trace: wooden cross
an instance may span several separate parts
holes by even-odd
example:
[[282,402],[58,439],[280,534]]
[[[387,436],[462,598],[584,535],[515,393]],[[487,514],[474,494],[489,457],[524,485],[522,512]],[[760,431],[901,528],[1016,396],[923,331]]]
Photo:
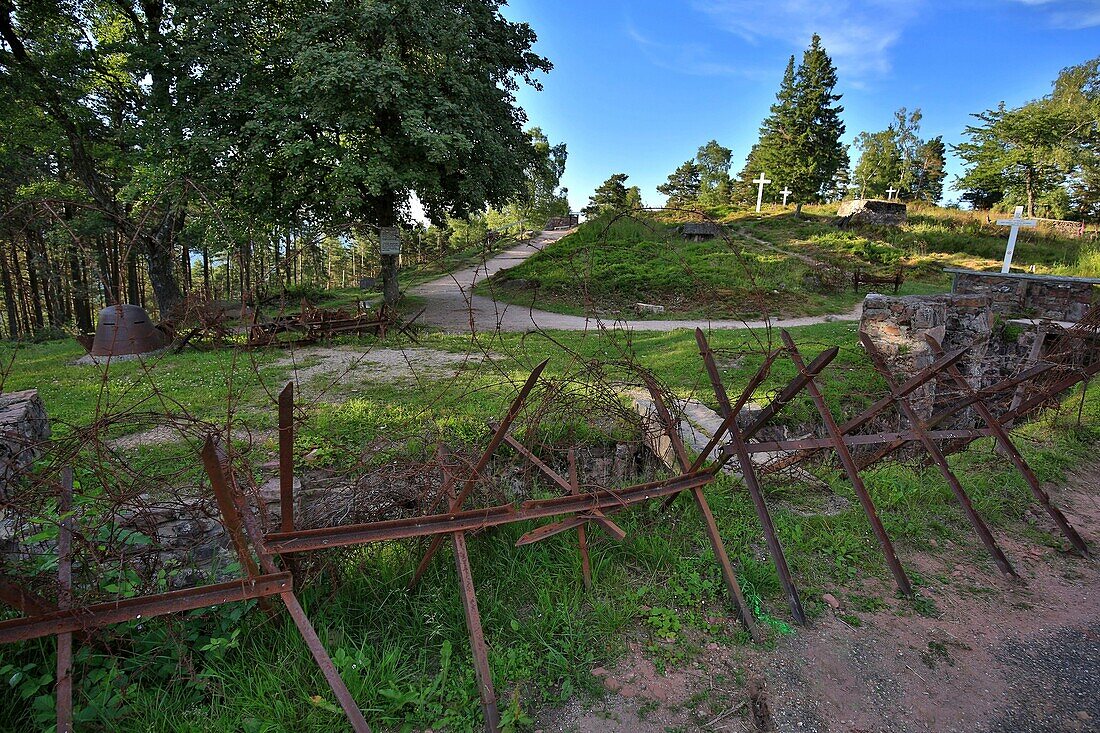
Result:
[[887,189],[886,194],[887,192],[887,200],[891,200],[894,196],[894,195],[898,193],[898,190],[893,188],[891,184],[891,187]]
[[997,225],[1011,227],[1004,260],[1001,271],[1004,274],[1009,272],[1020,227],[1033,228],[1037,226],[1037,221],[1033,219],[1023,219],[1023,206],[1016,206],[1013,219],[1004,219],[995,221]]
[[788,198],[793,192],[789,190],[789,188],[785,186],[783,190],[780,192],[783,196],[783,206],[786,206]]
[[763,171],[760,175],[759,179],[753,179],[752,182],[758,184],[758,196],[756,206],[756,212],[759,213],[761,209],[764,186],[771,183],[772,181],[765,178]]

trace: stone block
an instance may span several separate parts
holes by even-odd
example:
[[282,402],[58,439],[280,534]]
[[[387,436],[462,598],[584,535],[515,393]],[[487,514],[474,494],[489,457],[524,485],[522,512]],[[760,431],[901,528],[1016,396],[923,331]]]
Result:
[[17,392],[0,394],[0,500],[8,495],[8,487],[37,459],[50,435],[49,420],[43,403],[35,389]]
[[845,218],[851,224],[863,224],[897,226],[906,222],[907,216],[907,208],[905,204],[897,201],[891,201],[859,199],[842,202],[838,210],[838,217]]

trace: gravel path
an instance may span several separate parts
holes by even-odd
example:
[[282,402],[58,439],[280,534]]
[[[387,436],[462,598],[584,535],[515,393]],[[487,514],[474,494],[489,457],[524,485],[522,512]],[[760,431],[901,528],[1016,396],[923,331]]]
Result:
[[503,252],[481,264],[414,287],[410,294],[424,298],[426,310],[421,320],[450,332],[469,333],[472,325],[476,331],[526,332],[539,329],[585,331],[608,327],[615,327],[636,331],[667,331],[696,328],[728,330],[774,326],[797,327],[839,320],[858,321],[863,310],[860,304],[849,313],[766,321],[709,320],[620,320],[561,314],[505,303],[471,293],[475,284],[496,273],[516,266],[543,248],[571,232],[567,231],[544,231],[530,241]]

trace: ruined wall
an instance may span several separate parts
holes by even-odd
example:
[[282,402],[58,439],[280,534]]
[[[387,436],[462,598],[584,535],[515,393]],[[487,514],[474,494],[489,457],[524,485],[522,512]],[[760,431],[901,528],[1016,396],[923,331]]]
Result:
[[29,467],[38,456],[44,443],[50,436],[50,427],[45,408],[36,390],[31,390],[0,394],[0,499],[7,497],[7,486]]
[[1010,316],[1047,319],[1059,321],[1078,322],[1095,300],[1096,288],[1100,280],[1012,273],[1006,274],[947,269],[954,276],[953,293],[961,295],[988,296],[993,313]]
[[[960,369],[974,387],[980,386],[999,377],[1003,369],[998,348],[989,340],[995,321],[989,298],[984,296],[947,294],[943,295],[892,297],[870,293],[864,301],[860,330],[868,335],[902,381],[932,363],[936,359],[923,335],[929,334],[942,344],[947,351],[966,346],[973,346],[972,350],[959,364]],[[937,385],[932,383],[912,393],[911,403],[924,418],[930,416],[938,400]]]

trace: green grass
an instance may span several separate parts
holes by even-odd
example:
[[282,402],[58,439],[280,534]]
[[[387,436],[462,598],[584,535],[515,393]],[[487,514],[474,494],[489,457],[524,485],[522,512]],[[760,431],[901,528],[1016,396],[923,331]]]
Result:
[[[629,637],[643,639],[649,654],[664,665],[682,664],[703,643],[743,644],[694,505],[684,499],[668,514],[646,505],[615,516],[628,535],[621,544],[591,530],[595,591],[583,593],[574,533],[518,549],[514,541],[534,524],[513,525],[470,537],[470,554],[495,682],[503,704],[518,698],[522,713],[599,690],[589,670],[615,662]],[[110,656],[98,645],[78,645],[77,708],[84,730],[324,731],[343,728],[342,715],[284,613],[270,618],[239,603],[174,619],[119,626],[108,633]],[[404,589],[418,556],[416,543],[390,543],[330,554],[335,574],[313,578],[300,591],[306,610],[372,725],[382,729],[477,729],[480,715],[451,554],[443,551],[415,592]],[[379,436],[430,431],[461,449],[474,450],[488,438],[484,420],[499,416],[532,365],[550,355],[546,378],[567,389],[567,406],[551,414],[539,439],[554,447],[569,444],[569,430],[583,429],[584,388],[574,385],[595,358],[608,362],[608,378],[630,378],[629,361],[644,365],[676,393],[713,402],[691,333],[496,335],[479,344],[497,358],[499,369],[470,367],[454,382],[427,380],[419,387],[360,379],[331,401],[315,404],[295,446],[300,457],[321,447],[333,448],[320,462],[336,466]],[[166,358],[149,372],[133,362],[114,364],[106,381],[71,363],[79,347],[55,343],[19,349],[6,389],[39,386],[49,411],[78,426],[95,417],[99,393],[107,388],[126,405],[160,392],[175,399],[166,405],[215,420],[225,412],[225,381],[232,376],[243,411],[274,423],[267,390],[290,376],[267,351],[258,356],[259,376],[231,352],[187,353]],[[819,475],[851,503],[839,514],[804,516],[795,510],[819,491],[769,481],[766,488],[780,539],[810,615],[824,612],[819,597],[864,577],[888,578],[874,538],[845,478],[825,465]],[[995,573],[937,471],[894,464],[867,471],[864,478],[905,564],[915,551],[930,551],[929,538],[952,539],[967,560]],[[734,479],[723,475],[706,493],[751,604],[773,635],[789,632],[789,617],[771,561],[761,554],[760,530],[752,504]],[[53,641],[49,640],[0,648],[0,730],[46,728],[52,704]],[[992,526],[1053,544],[1055,538],[1027,534],[1025,519],[1031,496],[1023,480],[984,444],[951,459],[977,506]],[[831,343],[844,347],[821,385],[835,414],[852,415],[883,388],[855,347],[854,323],[831,323],[793,331],[808,360]],[[1084,404],[1084,428],[1045,419],[1017,430],[1025,454],[1042,480],[1054,480],[1091,452],[1100,435],[1100,390],[1093,388]],[[741,353],[758,336],[744,332],[715,332],[710,339],[731,392],[756,370],[761,358]],[[889,597],[862,596],[853,611],[935,612],[936,594],[954,592],[938,578],[917,578],[923,600],[911,605]],[[186,447],[151,446],[130,452],[128,459],[151,474],[186,459]],[[431,348],[464,352],[472,346],[466,337],[427,334],[421,340]],[[796,372],[782,359],[756,396],[763,401]],[[799,398],[782,415],[792,426],[814,419],[812,402]],[[614,439],[604,425],[578,437],[592,442]],[[419,445],[408,453],[424,456],[432,446]],[[258,447],[257,462],[275,446]],[[543,482],[532,493],[553,493]]]
[[[475,292],[518,305],[577,315],[596,312],[638,318],[632,307],[639,302],[659,304],[667,311],[657,318],[756,318],[764,314],[792,317],[848,312],[863,298],[850,288],[850,272],[857,268],[872,274],[891,275],[900,267],[906,273],[901,295],[949,291],[950,281],[943,268],[997,269],[1004,254],[1006,230],[986,221],[978,214],[912,204],[907,223],[900,227],[860,227],[842,231],[833,224],[836,206],[807,206],[801,219],[775,206],[758,215],[750,211],[719,211],[730,237],[699,243],[685,241],[675,232],[680,221],[661,217],[593,221],[519,265],[480,283]],[[1100,249],[1090,240],[1064,237],[1042,228],[1022,233],[1014,261],[1016,268],[1067,275],[1100,276]],[[803,256],[839,269],[823,284],[818,277],[822,268],[803,260]]]

